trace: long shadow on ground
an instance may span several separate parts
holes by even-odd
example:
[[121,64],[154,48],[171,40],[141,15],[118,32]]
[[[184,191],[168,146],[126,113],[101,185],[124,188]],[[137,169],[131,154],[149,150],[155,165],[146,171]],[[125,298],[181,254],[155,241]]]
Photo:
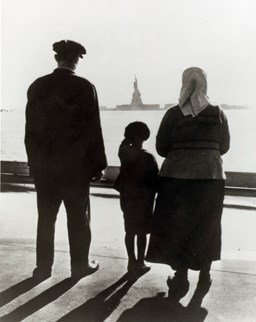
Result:
[[185,307],[179,303],[170,301],[168,298],[164,297],[164,293],[160,293],[153,297],[149,298],[145,298],[141,300],[133,307],[123,312],[123,313],[118,320],[118,322],[131,322],[135,321],[144,322],[203,322],[205,319],[208,313],[206,309],[199,307]]
[[[128,291],[131,287],[144,273],[136,276],[131,276],[128,274],[126,274],[113,284],[93,298],[89,300],[77,308],[60,319],[58,322],[78,322],[82,321],[101,322],[105,320],[118,306],[122,298]],[[122,287],[118,289],[122,285]]]
[[4,306],[5,305],[13,300],[22,294],[26,293],[27,292],[37,285],[43,281],[37,281],[31,277],[30,277],[12,286],[5,290],[0,293],[0,307]]
[[28,317],[45,306],[54,301],[63,294],[73,287],[77,282],[77,281],[67,278],[53,286],[37,296],[8,314],[0,318],[1,322],[18,322]]
[[133,307],[123,312],[117,322],[131,322],[135,321],[144,322],[203,322],[208,314],[207,310],[201,307],[203,299],[208,292],[210,288],[203,290],[197,287],[187,307],[185,307],[178,302],[165,297],[164,298],[165,293],[159,293],[154,297],[149,298],[145,298],[141,300]]

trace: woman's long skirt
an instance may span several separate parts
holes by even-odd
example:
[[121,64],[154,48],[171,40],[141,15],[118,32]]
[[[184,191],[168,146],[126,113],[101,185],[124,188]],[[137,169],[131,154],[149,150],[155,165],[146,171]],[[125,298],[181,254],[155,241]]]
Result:
[[150,238],[146,259],[150,262],[168,264],[175,270],[182,268],[189,268],[195,270],[199,270],[213,261],[220,259],[221,247],[221,219],[223,206],[224,192],[224,180],[200,179],[190,179],[160,178],[160,186],[153,218],[152,231]]

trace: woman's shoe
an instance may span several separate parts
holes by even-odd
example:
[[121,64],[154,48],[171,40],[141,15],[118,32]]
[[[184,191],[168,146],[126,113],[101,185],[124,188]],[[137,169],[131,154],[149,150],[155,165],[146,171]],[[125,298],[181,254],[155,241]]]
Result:
[[200,292],[204,294],[207,294],[212,284],[212,279],[210,278],[210,274],[204,275],[201,273],[199,275],[199,279],[197,284],[197,288],[198,292]]
[[200,308],[203,300],[206,294],[208,293],[212,283],[212,281],[209,274],[205,275],[204,275],[201,273],[200,272],[199,278],[196,289],[187,307],[188,309],[192,310]]
[[189,282],[186,276],[183,277],[185,278],[175,276],[173,277],[169,276],[167,280],[167,285],[169,288],[168,295],[169,299],[176,301],[178,301],[186,295],[189,289]]

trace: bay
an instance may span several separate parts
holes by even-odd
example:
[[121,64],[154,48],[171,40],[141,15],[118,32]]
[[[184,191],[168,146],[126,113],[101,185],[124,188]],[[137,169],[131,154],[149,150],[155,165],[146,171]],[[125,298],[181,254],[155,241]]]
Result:
[[[247,109],[243,110],[225,110],[227,116],[230,129],[231,139],[231,146],[229,152],[223,156],[224,168],[226,171],[249,172],[256,172],[256,153],[255,149],[256,143],[256,109]],[[108,111],[101,111],[101,121],[108,162],[109,165],[115,166],[119,166],[120,164],[117,154],[119,145],[123,139],[124,129],[131,122],[138,121],[142,121],[146,123],[150,129],[151,133],[150,137],[144,144],[144,148],[154,154],[160,167],[163,160],[156,152],[155,147],[155,137],[161,121],[166,111],[165,110],[145,111],[115,111],[112,110]],[[1,159],[11,161],[27,161],[24,143],[25,121],[25,114],[24,110],[15,110],[7,112],[1,112]]]

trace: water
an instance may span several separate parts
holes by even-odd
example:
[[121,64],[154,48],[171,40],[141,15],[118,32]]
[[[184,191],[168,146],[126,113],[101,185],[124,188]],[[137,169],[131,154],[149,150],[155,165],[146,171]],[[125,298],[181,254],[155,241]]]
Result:
[[[256,152],[255,148],[256,142],[256,109],[248,110],[225,110],[228,119],[231,136],[231,147],[229,152],[223,157],[224,163],[224,167],[226,171],[250,172],[256,172]],[[155,137],[160,123],[165,111],[101,111],[101,117],[102,127],[108,160],[108,164],[116,166],[120,165],[117,155],[118,147],[123,138],[124,129],[127,124],[134,121],[142,121],[148,124],[151,131],[151,137],[145,142],[144,146],[147,150],[155,155],[160,166],[163,159],[156,154],[155,147]],[[17,110],[12,112],[1,112],[1,160],[7,160],[26,161],[26,154],[24,144],[24,133],[25,115],[24,111]]]

